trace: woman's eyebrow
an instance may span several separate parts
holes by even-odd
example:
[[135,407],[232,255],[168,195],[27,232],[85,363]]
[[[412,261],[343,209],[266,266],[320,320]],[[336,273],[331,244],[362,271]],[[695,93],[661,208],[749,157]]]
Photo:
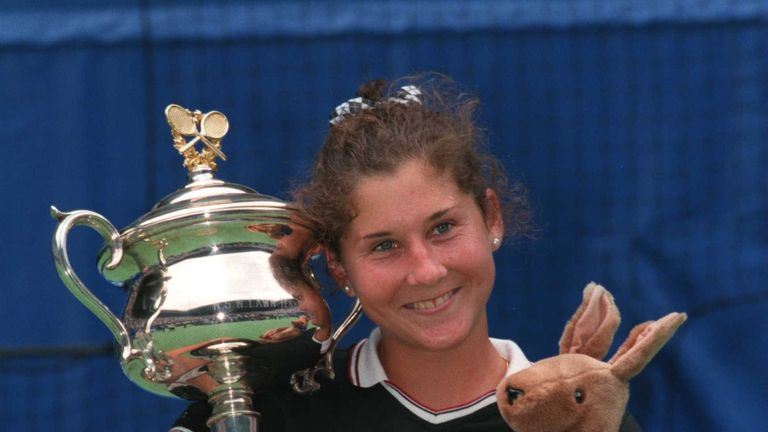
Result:
[[449,212],[455,208],[455,206],[453,206],[442,210],[440,210],[432,214],[428,219],[429,222],[434,221],[441,218],[447,214]]
[[[427,221],[432,222],[443,217],[457,206],[453,206],[448,208],[440,210],[435,212],[427,218]],[[369,239],[385,237],[393,235],[391,231],[379,231],[367,234],[361,237],[363,239]]]
[[367,239],[385,237],[389,236],[393,233],[390,231],[378,231],[380,232],[376,232],[365,235],[360,238],[364,239]]

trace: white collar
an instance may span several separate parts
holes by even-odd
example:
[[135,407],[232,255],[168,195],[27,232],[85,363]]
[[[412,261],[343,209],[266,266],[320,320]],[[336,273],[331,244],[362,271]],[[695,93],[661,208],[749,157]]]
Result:
[[[432,409],[419,403],[389,381],[378,356],[377,347],[381,339],[381,333],[379,328],[375,328],[367,339],[362,340],[352,348],[349,367],[350,380],[356,387],[369,388],[379,383],[404,406],[417,416],[433,424],[443,423],[467,415],[496,402],[495,389],[490,390],[476,399],[455,407],[439,410]],[[502,357],[508,360],[509,364],[507,371],[508,375],[531,365],[517,344],[512,341],[491,338],[490,341]]]

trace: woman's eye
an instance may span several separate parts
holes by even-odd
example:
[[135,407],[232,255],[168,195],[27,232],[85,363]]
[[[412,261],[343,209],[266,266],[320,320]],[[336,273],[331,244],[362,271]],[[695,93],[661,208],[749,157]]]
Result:
[[389,251],[395,248],[395,243],[390,240],[389,240],[381,242],[374,247],[374,251],[380,252],[384,252]]
[[434,233],[439,234],[444,234],[449,231],[452,227],[453,225],[449,223],[440,223],[433,229]]

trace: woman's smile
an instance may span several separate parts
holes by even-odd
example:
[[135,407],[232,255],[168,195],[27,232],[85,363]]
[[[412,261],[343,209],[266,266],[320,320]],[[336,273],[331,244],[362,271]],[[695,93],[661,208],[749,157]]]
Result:
[[450,301],[459,290],[459,288],[448,291],[448,292],[435,298],[408,303],[403,306],[406,309],[415,310],[421,313],[436,313],[448,307],[450,302]]

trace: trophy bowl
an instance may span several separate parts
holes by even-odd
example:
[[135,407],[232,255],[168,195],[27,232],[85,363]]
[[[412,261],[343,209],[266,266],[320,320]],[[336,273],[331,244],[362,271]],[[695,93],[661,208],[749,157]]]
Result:
[[[321,251],[312,224],[293,206],[243,186],[215,179],[216,157],[226,159],[219,143],[228,130],[227,117],[216,111],[204,114],[171,104],[165,111],[176,149],[183,155],[188,174],[188,184],[162,199],[152,210],[122,230],[117,230],[106,218],[87,209],[64,213],[52,207],[52,216],[59,221],[53,237],[53,258],[60,277],[71,293],[108,327],[115,339],[121,365],[129,379],[151,393],[194,400],[207,399],[214,409],[208,424],[214,432],[257,431],[259,414],[252,408],[250,396],[279,377],[291,375],[290,384],[298,393],[310,393],[319,387],[313,376],[321,372],[333,378],[332,354],[340,338],[354,323],[362,311],[358,302],[340,326],[333,332],[331,315],[309,263]],[[97,257],[98,271],[111,283],[122,286],[128,297],[120,320],[77,277],[67,257],[67,237],[72,227],[85,224],[101,234],[106,244]]]

